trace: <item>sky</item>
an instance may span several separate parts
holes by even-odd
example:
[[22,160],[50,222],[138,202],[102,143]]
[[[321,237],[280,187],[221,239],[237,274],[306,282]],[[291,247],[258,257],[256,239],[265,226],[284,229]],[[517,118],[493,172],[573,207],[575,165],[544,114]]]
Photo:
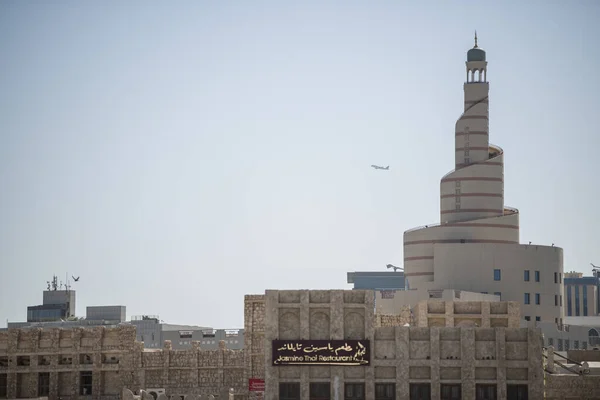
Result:
[[[473,45],[474,29],[487,56],[490,87],[490,141],[505,150],[505,205],[520,209],[521,242],[564,247],[564,269],[591,273],[590,262],[600,264],[599,230],[600,220],[600,112],[600,1],[583,1],[316,1],[49,1],[3,0],[0,7],[0,325],[26,319],[26,306],[42,304],[42,293],[51,277],[81,276],[71,287],[77,291],[77,314],[84,317],[86,305],[126,305],[128,315],[157,314],[165,322],[229,328],[243,328],[243,295],[264,293],[266,289],[348,289],[347,271],[383,271],[388,263],[402,266],[404,230],[439,221],[439,182],[454,166],[454,125],[462,111],[466,53]],[[390,171],[375,171],[370,164],[390,166]]]

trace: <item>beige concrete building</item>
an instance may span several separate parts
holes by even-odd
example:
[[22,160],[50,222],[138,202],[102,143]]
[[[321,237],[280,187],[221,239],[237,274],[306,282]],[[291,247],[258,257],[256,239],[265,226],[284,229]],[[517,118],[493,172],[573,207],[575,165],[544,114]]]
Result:
[[520,244],[519,231],[519,210],[505,205],[504,182],[504,152],[502,148],[490,143],[489,126],[489,89],[486,53],[478,46],[476,37],[474,47],[468,51],[466,65],[466,81],[464,85],[464,111],[455,124],[455,168],[440,180],[440,222],[409,230],[404,233],[404,269],[408,287],[414,289],[456,289],[474,292],[498,293],[503,300],[516,301],[523,305],[522,315],[532,320],[560,322],[563,317],[562,296],[563,252],[561,248],[550,246]]

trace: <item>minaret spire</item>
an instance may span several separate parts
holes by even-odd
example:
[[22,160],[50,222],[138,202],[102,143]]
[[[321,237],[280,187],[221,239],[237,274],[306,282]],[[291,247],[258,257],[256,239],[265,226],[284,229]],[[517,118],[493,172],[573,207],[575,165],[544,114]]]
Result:
[[474,48],[478,48],[478,44],[477,41],[478,43],[477,33],[475,29],[474,41],[475,45],[474,43]]

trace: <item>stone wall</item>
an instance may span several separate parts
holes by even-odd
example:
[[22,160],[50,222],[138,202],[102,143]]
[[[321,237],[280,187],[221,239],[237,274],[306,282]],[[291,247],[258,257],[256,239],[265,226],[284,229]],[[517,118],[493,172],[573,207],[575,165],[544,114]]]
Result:
[[[286,340],[304,339],[309,340],[338,340],[372,338],[374,333],[374,297],[371,291],[355,290],[346,291],[340,290],[286,290],[282,291],[268,290],[265,296],[265,304],[267,311],[265,337],[267,344],[275,339]],[[373,381],[374,372],[373,368],[334,366],[294,366],[276,367],[272,365],[272,347],[267,345],[264,356],[266,384],[265,399],[278,399],[280,382],[299,382],[301,386],[301,399],[309,399],[309,382],[313,379],[333,381],[334,377],[340,385],[348,379]],[[373,385],[367,388],[366,399],[374,398]],[[335,398],[334,385],[331,385],[331,397]]]
[[581,399],[583,400],[600,398],[600,377],[592,375],[560,375],[546,374],[545,379],[545,399],[550,400],[568,400]]
[[265,295],[246,295],[244,299],[244,321],[245,341],[244,345],[245,353],[245,359],[244,364],[246,368],[245,382],[252,378],[257,379],[264,379],[265,375],[265,361],[264,357],[265,333]]
[[[267,291],[265,300],[267,308],[265,337],[267,344],[276,339],[290,341],[308,339],[334,340],[359,339],[369,340],[371,349],[371,364],[366,366],[322,365],[272,366],[270,345],[265,348],[266,399],[277,399],[280,382],[299,384],[301,400],[309,399],[310,383],[329,382],[330,397],[345,396],[346,384],[363,384],[366,399],[373,399],[377,385],[395,383],[396,399],[409,398],[411,383],[426,383],[430,385],[431,398],[440,398],[441,384],[461,384],[463,399],[475,399],[476,384],[482,383],[495,385],[498,399],[506,398],[508,385],[517,384],[528,385],[530,399],[543,399],[542,337],[538,329],[529,328],[490,327],[493,317],[503,318],[506,325],[510,325],[511,309],[508,303],[490,305],[490,303],[468,304],[456,308],[452,302],[431,302],[432,308],[427,308],[428,302],[424,302],[424,321],[429,321],[428,315],[433,314],[444,317],[443,327],[403,327],[408,316],[375,316],[372,296],[366,291],[325,291],[287,290],[283,291]],[[461,318],[479,319],[486,327],[475,327],[476,324],[453,326]],[[450,321],[453,325],[447,328],[446,321]]]
[[4,378],[7,383],[7,398],[48,396],[50,400],[58,399],[71,400],[81,397],[103,400],[120,398],[123,387],[135,392],[149,388],[164,388],[167,394],[219,395],[233,387],[237,393],[247,391],[244,350],[228,350],[222,340],[217,350],[201,350],[199,342],[194,342],[191,350],[173,350],[170,342],[166,340],[164,349],[144,349],[142,342],[136,342],[135,326],[122,325],[115,328],[104,327],[64,329],[57,328],[41,329],[11,329],[0,333],[0,383]]
[[567,358],[574,361],[581,362],[585,361],[590,362],[600,362],[600,351],[594,350],[567,350]]
[[403,306],[399,313],[395,315],[383,314],[379,314],[379,313],[375,315],[375,327],[386,327],[403,326],[407,324],[410,326],[414,326],[415,322],[412,311],[409,306]]

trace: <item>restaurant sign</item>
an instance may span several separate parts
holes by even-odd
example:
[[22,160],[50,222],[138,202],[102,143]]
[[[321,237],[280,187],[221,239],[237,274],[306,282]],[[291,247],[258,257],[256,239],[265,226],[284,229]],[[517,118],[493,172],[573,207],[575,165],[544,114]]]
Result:
[[300,340],[296,341],[280,340],[272,340],[272,363],[274,366],[295,365],[329,365],[352,366],[366,366],[370,365],[370,344],[368,340]]

